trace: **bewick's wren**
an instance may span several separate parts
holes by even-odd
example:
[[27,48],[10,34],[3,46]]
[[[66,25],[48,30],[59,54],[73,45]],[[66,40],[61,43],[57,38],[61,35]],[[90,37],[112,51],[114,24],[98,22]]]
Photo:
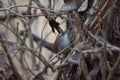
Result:
[[[62,50],[70,44],[70,39],[68,37],[68,31],[66,31],[64,32],[59,34],[56,39],[54,43],[49,43],[49,42],[44,40],[33,34],[32,35],[33,39],[37,44],[41,44],[41,45],[55,53],[57,53]],[[20,35],[21,35],[25,34],[23,33],[27,31],[22,31],[21,30]],[[27,36],[27,35],[26,34],[26,36]],[[66,51],[66,50],[65,49],[65,51]]]

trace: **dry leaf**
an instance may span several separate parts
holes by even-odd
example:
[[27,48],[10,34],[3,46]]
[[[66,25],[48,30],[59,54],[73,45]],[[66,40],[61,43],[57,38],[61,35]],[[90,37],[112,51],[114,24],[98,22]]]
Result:
[[61,9],[61,11],[74,11],[79,9],[79,8],[85,0],[64,0],[64,3]]
[[82,12],[86,10],[88,7],[88,0],[85,0],[82,4],[78,10],[78,12]]

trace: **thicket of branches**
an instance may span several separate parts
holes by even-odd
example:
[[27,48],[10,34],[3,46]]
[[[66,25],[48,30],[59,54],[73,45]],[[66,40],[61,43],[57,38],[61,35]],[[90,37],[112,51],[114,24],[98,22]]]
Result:
[[[29,78],[29,80],[46,80],[47,73],[47,69],[50,68],[52,74],[49,78],[49,80],[119,80],[120,78],[120,41],[120,1],[118,0],[63,0],[64,3],[60,10],[54,10],[57,0],[48,0],[48,7],[44,6],[39,0],[29,0],[29,4],[22,4],[16,3],[16,0],[9,0],[6,8],[5,3],[4,5],[4,0],[0,0],[0,27],[5,28],[5,32],[1,30],[0,35],[0,47],[1,45],[0,52],[0,80],[22,80],[26,79],[22,75],[28,75],[24,73],[21,75],[19,69],[17,69],[17,65],[13,59],[15,57],[19,61],[21,66],[24,71],[26,67],[32,74]],[[32,33],[31,26],[36,19],[41,16],[44,16],[48,22],[51,28],[52,33],[59,33],[54,43],[51,43],[39,37]],[[36,58],[45,66],[40,66],[36,73],[33,72],[34,70],[28,67],[28,64],[25,58],[26,50],[33,57],[31,58],[33,67],[37,67],[36,64]],[[41,53],[42,47],[44,47],[51,51],[54,55],[54,52],[56,55],[47,61]],[[66,31],[62,30],[60,26],[59,27],[60,23],[56,21],[57,16],[62,19],[66,22]],[[15,35],[16,41],[10,41],[6,33],[8,31]],[[24,30],[20,32],[20,23],[15,24],[14,19],[19,19],[23,26]],[[26,12],[22,12],[17,9],[22,7],[27,8]],[[26,43],[26,39],[28,38],[30,42],[30,47]],[[33,42],[36,42],[38,47],[36,49]]]

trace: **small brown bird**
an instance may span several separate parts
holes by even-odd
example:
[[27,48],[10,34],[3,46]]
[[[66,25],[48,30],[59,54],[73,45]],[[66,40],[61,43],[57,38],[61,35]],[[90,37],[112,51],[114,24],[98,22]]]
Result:
[[[40,38],[34,34],[31,35],[34,41],[38,44],[40,44],[51,51],[55,53],[57,53],[64,49],[65,47],[69,46],[70,42],[68,35],[68,32],[66,31],[64,32],[59,34],[56,39],[54,43],[51,43]],[[21,31],[20,34],[20,35],[24,35],[26,31],[25,29],[25,31]],[[28,36],[27,34],[26,36]],[[66,53],[66,50],[65,51]]]

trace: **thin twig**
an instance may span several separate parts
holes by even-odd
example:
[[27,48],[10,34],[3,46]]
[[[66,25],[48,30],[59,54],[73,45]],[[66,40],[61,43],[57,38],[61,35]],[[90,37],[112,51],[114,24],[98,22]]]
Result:
[[[13,71],[14,71],[17,76],[19,80],[23,80],[21,76],[14,63],[11,57],[9,51],[8,53],[7,46],[3,43],[5,42],[0,41],[5,52],[7,56],[9,62],[11,66]],[[0,34],[0,38],[2,41],[3,38],[1,32]]]
[[112,76],[112,75],[114,72],[114,71],[119,64],[120,60],[120,53],[119,51],[119,55],[113,67],[112,67],[110,72],[107,78],[107,80],[110,80]]

